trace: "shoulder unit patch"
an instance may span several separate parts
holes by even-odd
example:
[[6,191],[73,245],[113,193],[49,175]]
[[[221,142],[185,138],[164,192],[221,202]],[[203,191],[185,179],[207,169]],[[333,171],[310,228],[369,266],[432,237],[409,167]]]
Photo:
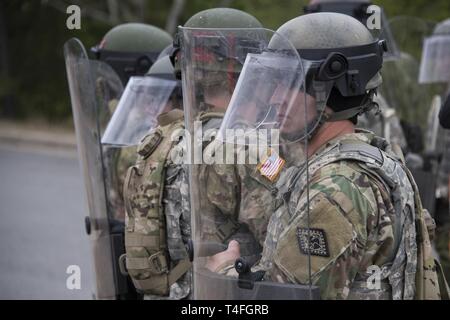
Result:
[[301,253],[306,255],[310,254],[312,256],[329,257],[330,255],[325,231],[321,229],[307,228],[303,228],[297,227],[297,237],[299,246]]

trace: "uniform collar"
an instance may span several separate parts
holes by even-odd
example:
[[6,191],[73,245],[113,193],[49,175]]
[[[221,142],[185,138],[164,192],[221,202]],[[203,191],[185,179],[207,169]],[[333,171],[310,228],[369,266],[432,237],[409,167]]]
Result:
[[326,150],[330,148],[340,144],[343,141],[349,140],[358,141],[364,142],[370,145],[375,136],[376,135],[372,132],[367,130],[357,128],[354,133],[346,134],[337,137],[329,141],[321,146],[311,157],[312,158],[319,156]]

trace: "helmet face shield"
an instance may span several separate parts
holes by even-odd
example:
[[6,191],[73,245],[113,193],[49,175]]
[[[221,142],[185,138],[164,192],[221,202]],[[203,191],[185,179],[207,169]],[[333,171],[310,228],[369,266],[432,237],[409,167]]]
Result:
[[[344,97],[367,95],[370,89],[370,83],[379,73],[383,59],[383,45],[381,41],[376,41],[370,44],[351,48],[331,49],[321,49],[287,50],[282,45],[280,49],[269,49],[260,54],[249,54],[245,63],[219,133],[219,139],[227,143],[253,144],[267,134],[268,140],[274,134],[274,130],[278,131],[280,141],[268,141],[270,145],[297,143],[312,136],[323,120],[330,94],[333,87]],[[272,46],[280,48],[279,43],[282,36],[274,35]],[[229,134],[237,128],[241,129],[240,133]]]
[[102,138],[102,143],[119,146],[130,146],[137,145],[140,141],[147,133],[158,125],[158,115],[164,113],[181,106],[181,95],[179,83],[176,81],[149,76],[143,77],[132,77],[129,82],[120,100],[117,108]]
[[450,36],[446,35],[440,35],[436,36],[432,36],[425,39],[423,50],[423,54],[421,63],[419,79],[419,83],[448,83],[450,80]]
[[261,143],[261,139],[266,139],[270,146],[280,145],[280,141],[271,140],[273,138],[278,139],[279,135],[288,139],[283,143],[295,142],[304,137],[308,129],[314,126],[314,122],[318,117],[318,112],[316,108],[314,94],[306,91],[302,62],[296,52],[290,54],[285,51],[273,52],[268,51],[261,54],[249,54],[239,79],[221,128],[218,137],[226,143],[249,144]]

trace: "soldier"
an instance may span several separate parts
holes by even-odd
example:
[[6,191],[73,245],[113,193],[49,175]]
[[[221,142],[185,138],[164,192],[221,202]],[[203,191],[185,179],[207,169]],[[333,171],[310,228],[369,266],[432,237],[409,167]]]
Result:
[[[239,80],[240,84],[254,78],[256,72],[270,95],[264,94],[263,85],[256,94],[238,85],[220,131],[232,128],[238,123],[247,123],[250,129],[271,126],[280,130],[280,143],[295,145],[303,150],[303,158],[286,185],[280,185],[279,194],[285,203],[271,216],[261,261],[252,269],[266,281],[318,285],[323,299],[433,299],[448,298],[448,290],[430,254],[430,241],[418,192],[411,174],[387,142],[369,132],[355,129],[353,120],[358,114],[373,108],[373,97],[381,81],[380,71],[386,46],[380,41],[375,40],[365,26],[350,16],[334,13],[316,13],[302,16],[289,21],[279,28],[267,51],[247,58]],[[254,100],[262,96],[271,96],[261,117],[250,117],[238,102],[242,99]],[[286,56],[286,50],[281,50],[279,36],[287,38],[300,56]],[[234,248],[209,258],[215,266],[239,251]],[[242,272],[240,262],[235,268]],[[370,282],[374,274],[376,282]]]
[[[116,26],[107,32],[100,43],[91,49],[95,59],[109,64],[119,76],[125,88],[131,76],[141,76],[145,75],[164,49],[172,43],[173,39],[167,32],[157,27],[151,25],[140,23],[127,23]],[[112,172],[111,180],[113,185],[117,183],[117,186],[110,190],[112,199],[113,197],[118,204],[116,206],[121,212],[117,215],[123,218],[123,205],[121,192],[126,169],[136,160],[135,155],[135,147],[112,151],[108,161],[112,162],[108,166],[116,168],[116,172]],[[102,127],[106,127],[117,106],[118,99],[111,99],[108,103],[110,113],[105,115],[105,119],[102,119]]]
[[111,134],[116,133],[123,142],[138,139],[137,160],[128,170],[124,185],[124,197],[126,208],[125,244],[126,252],[120,259],[123,270],[127,270],[137,290],[144,295],[144,299],[183,299],[189,295],[191,282],[189,272],[190,264],[184,244],[190,234],[189,215],[189,203],[184,202],[180,195],[183,191],[184,171],[182,166],[172,160],[170,154],[177,141],[172,140],[172,135],[183,128],[183,121],[181,84],[175,77],[173,68],[169,56],[164,56],[153,65],[146,77],[131,78],[123,99],[123,106],[115,119],[116,126],[111,128]]
[[[189,21],[201,20],[203,28],[200,30],[188,27],[180,28],[179,39],[181,46],[181,64],[185,89],[187,99],[184,103],[188,121],[189,132],[194,139],[193,145],[201,145],[202,154],[192,153],[193,164],[190,168],[190,188],[193,210],[202,213],[198,218],[198,234],[194,236],[197,241],[198,248],[194,251],[195,259],[201,261],[207,250],[201,250],[202,242],[220,249],[236,240],[240,243],[241,254],[251,261],[259,259],[266,234],[268,219],[281,203],[274,196],[276,191],[275,182],[291,164],[293,154],[280,149],[279,152],[286,155],[285,164],[277,171],[263,176],[257,162],[236,164],[226,160],[246,154],[246,150],[233,150],[229,153],[223,141],[210,139],[215,137],[229,102],[240,71],[248,53],[257,52],[266,47],[271,34],[268,30],[253,27],[261,25],[254,19],[242,14],[236,14],[235,20],[239,20],[244,29],[226,29],[224,21],[215,28],[211,18],[214,12],[221,19],[237,10],[219,9],[215,12],[210,11],[211,16],[202,11]],[[195,121],[202,124],[203,137],[199,144],[195,129]],[[247,112],[252,113],[254,109],[250,101]],[[195,296],[211,298],[198,291]],[[250,82],[248,87],[258,91]],[[272,157],[278,152],[271,150]],[[198,154],[200,162],[195,161]],[[259,155],[253,154],[255,160]]]
[[[438,166],[438,172],[436,194],[436,213],[437,233],[436,246],[447,275],[450,276],[450,243],[449,239],[450,229],[449,197],[450,167],[450,131],[446,130],[439,126],[438,117],[446,113],[444,102],[447,97],[435,96],[429,116],[429,122],[427,136],[427,145],[430,151],[438,154],[442,157]],[[442,84],[447,87],[450,82],[450,52],[449,48],[450,40],[450,18],[436,25],[432,35],[425,39],[421,64],[419,79],[419,83],[432,84]]]
[[[244,12],[234,9],[219,8],[198,13],[191,18],[180,32],[181,52],[183,68],[187,88],[196,95],[184,105],[189,117],[188,124],[190,133],[195,136],[193,125],[196,121],[201,124],[204,135],[202,158],[206,163],[197,165],[190,175],[196,180],[198,188],[192,196],[198,195],[202,198],[198,208],[203,212],[202,219],[203,227],[201,240],[209,243],[227,244],[232,240],[238,240],[242,247],[242,254],[250,259],[256,259],[261,249],[260,245],[253,236],[263,240],[262,230],[252,229],[253,233],[249,229],[252,225],[249,220],[239,216],[241,208],[249,204],[240,201],[240,191],[254,193],[254,201],[259,202],[257,208],[264,212],[253,211],[256,219],[271,207],[270,181],[260,182],[250,179],[245,172],[249,169],[242,167],[240,172],[234,165],[227,165],[223,159],[215,159],[215,155],[224,154],[220,150],[221,144],[209,143],[219,127],[229,102],[244,61],[246,53],[259,48],[262,25],[255,18]],[[201,25],[201,30],[191,29],[194,25]],[[238,28],[239,32],[232,31],[231,27]]]
[[[190,257],[190,219],[189,196],[187,188],[187,171],[184,165],[187,138],[179,135],[184,126],[183,113],[178,109],[159,115],[152,131],[142,140],[138,149],[138,161],[128,171],[124,189],[127,212],[126,235],[126,254],[122,258],[123,263],[131,276],[135,287],[144,294],[144,299],[192,299]],[[200,12],[189,19],[183,27],[204,34],[210,50],[203,52],[201,44],[196,44],[197,62],[201,61],[203,68],[197,69],[196,73],[208,80],[207,85],[197,91],[193,90],[183,93],[187,95],[194,94],[205,98],[202,105],[204,111],[212,111],[213,106],[220,110],[226,108],[241,66],[224,63],[225,69],[210,69],[220,58],[220,43],[216,43],[218,39],[207,33],[208,28],[242,28],[261,27],[260,23],[253,17],[244,12],[234,9],[218,8]],[[222,113],[204,113],[200,120],[213,126],[218,126],[215,120],[221,121]],[[185,53],[174,48],[175,74],[179,75],[179,60]],[[235,38],[235,52],[242,50],[240,40]],[[231,229],[227,232],[225,239],[233,235],[237,237],[237,230]],[[152,122],[152,117],[142,117],[136,116],[146,123]],[[161,62],[167,70],[168,57],[164,57]],[[157,72],[155,68],[159,67],[158,63],[152,67],[151,73]],[[146,103],[150,98],[132,100],[138,100]],[[127,127],[126,122],[119,121],[122,127]],[[164,90],[159,89],[159,101]],[[134,123],[131,128],[140,127]],[[235,201],[234,197],[226,200]],[[220,205],[230,205],[225,202]],[[234,222],[231,226],[238,224]]]
[[[131,76],[142,76],[146,74],[164,49],[172,43],[173,39],[167,32],[157,27],[151,25],[140,23],[126,23],[117,26],[108,31],[99,44],[91,49],[96,59],[110,65],[119,76],[122,82],[125,88]],[[101,143],[112,146],[105,153],[104,161],[108,162],[105,167],[109,168],[107,178],[109,186],[108,193],[109,198],[117,219],[123,222],[124,216],[124,210],[122,190],[127,168],[131,166],[136,160],[136,145],[130,144],[125,144],[109,143],[107,138]],[[101,123],[102,128],[106,127],[105,132],[111,126],[109,122],[119,102],[117,99],[110,99],[108,102],[109,113],[105,113]],[[97,85],[101,88],[101,79],[97,79]]]
[[151,25],[140,23],[126,23],[117,26],[108,31],[99,44],[91,49],[95,56],[95,58],[108,64],[113,68],[120,77],[125,87],[131,76],[142,76],[146,74],[157,59],[162,50],[171,44],[173,40],[171,36],[165,31],[157,27]]

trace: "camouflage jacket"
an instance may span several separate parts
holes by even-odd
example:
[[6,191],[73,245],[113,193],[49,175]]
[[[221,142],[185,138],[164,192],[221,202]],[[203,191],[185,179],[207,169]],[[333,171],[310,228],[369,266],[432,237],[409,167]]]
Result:
[[[414,218],[411,214],[397,216],[394,206],[414,207],[413,189],[408,182],[401,183],[401,203],[393,203],[388,186],[374,173],[358,161],[344,160],[330,163],[322,167],[318,164],[316,170],[314,166],[335,146],[346,140],[370,144],[375,135],[369,133],[357,133],[343,136],[327,143],[310,160],[311,181],[306,181],[305,175],[296,178],[289,200],[271,216],[261,261],[252,270],[266,270],[266,280],[279,282],[308,284],[310,280],[320,288],[322,299],[412,299],[414,295],[414,279],[417,263]],[[307,216],[307,196],[305,190],[306,183],[309,183],[309,227]],[[374,288],[367,284],[372,280],[373,272],[376,272]],[[311,269],[311,280],[309,276],[309,264]],[[396,162],[391,159],[392,167]]]
[[[257,185],[250,182],[246,185],[242,184],[241,177],[235,165],[226,163],[221,156],[225,154],[224,145],[218,140],[206,141],[203,146],[203,155],[204,163],[196,167],[193,176],[193,193],[197,194],[198,203],[197,208],[200,214],[197,220],[197,230],[202,241],[208,241],[226,244],[232,240],[237,240],[241,245],[241,255],[256,260],[261,251],[261,247],[255,238],[255,234],[250,231],[246,221],[240,218],[241,206],[245,207],[245,203],[241,202],[241,192],[245,192],[246,188],[259,189],[255,193],[254,201],[259,202],[266,191],[262,185]],[[205,113],[199,116],[199,120],[203,122],[203,132],[219,129],[222,118],[222,114]]]
[[[276,196],[277,192],[276,181],[272,181],[261,175],[257,167],[257,158],[253,162],[247,159],[246,164],[226,164],[226,159],[221,157],[225,154],[225,146],[221,141],[215,140],[203,146],[203,158],[209,163],[198,167],[198,174],[194,174],[198,182],[197,187],[199,195],[206,195],[203,197],[199,197],[201,216],[199,221],[203,239],[227,243],[231,240],[237,240],[241,245],[241,255],[251,260],[261,253],[263,243],[267,233],[267,226],[270,217],[282,203]],[[219,127],[222,118],[218,117],[204,122],[203,131]],[[280,175],[281,177],[290,164],[288,160]],[[214,155],[215,159],[209,159]]]

